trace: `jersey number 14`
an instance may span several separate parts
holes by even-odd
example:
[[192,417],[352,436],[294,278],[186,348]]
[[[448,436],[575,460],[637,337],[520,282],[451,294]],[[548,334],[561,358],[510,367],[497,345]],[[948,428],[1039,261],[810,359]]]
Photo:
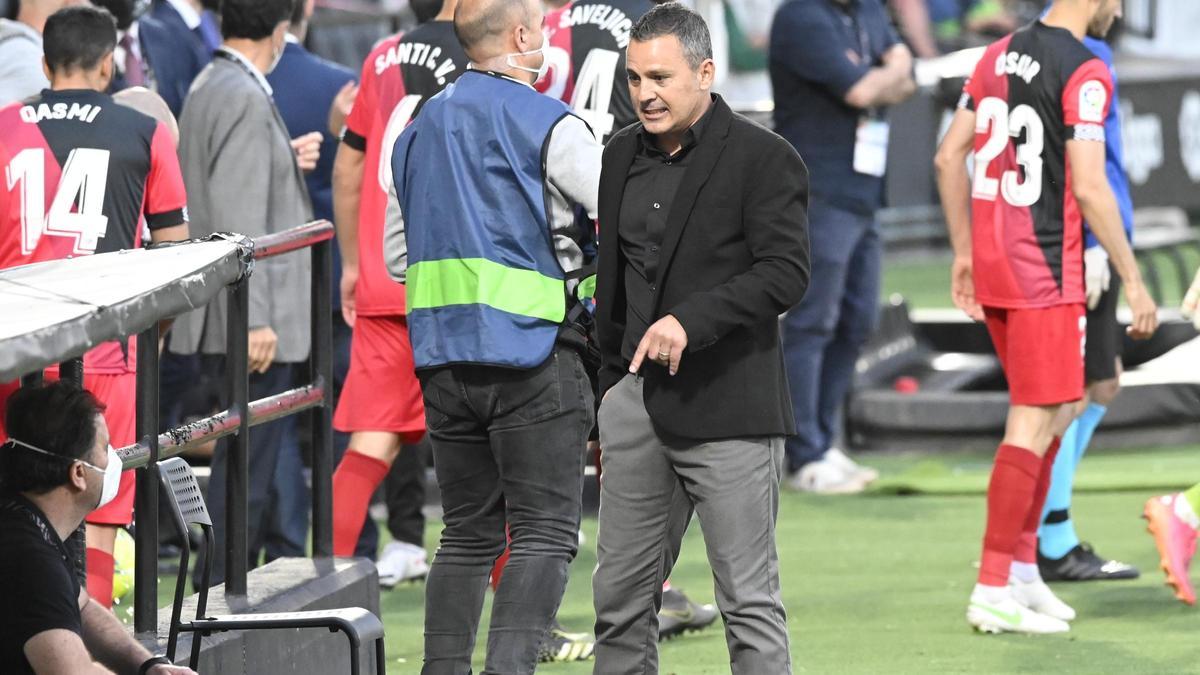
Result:
[[74,238],[74,254],[91,254],[97,250],[100,239],[106,235],[108,219],[103,212],[108,174],[110,150],[81,148],[72,149],[65,163],[49,210],[45,210],[46,182],[45,150],[41,148],[26,148],[15,156],[6,169],[7,188],[10,192],[19,186],[22,233],[21,242],[23,255],[34,253],[43,235]]
[[[1019,207],[1027,207],[1037,202],[1042,193],[1042,154],[1044,147],[1044,125],[1033,108],[1025,104],[1018,105],[1010,111],[1005,101],[995,97],[985,97],[979,104],[976,111],[976,134],[988,134],[986,142],[975,152],[975,167],[972,193],[974,198],[994,201],[999,193],[1009,204]],[[1011,169],[1003,171],[999,179],[988,176],[989,165],[1005,151],[1011,139],[1019,138],[1023,131],[1026,139],[1015,148],[1015,158],[1022,170]]]

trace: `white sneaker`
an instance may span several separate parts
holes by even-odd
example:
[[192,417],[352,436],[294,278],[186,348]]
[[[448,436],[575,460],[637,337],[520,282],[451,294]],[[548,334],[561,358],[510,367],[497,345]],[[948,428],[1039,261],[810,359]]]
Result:
[[1064,621],[1073,621],[1076,617],[1076,611],[1055,595],[1045,582],[1040,579],[1030,582],[1023,582],[1010,575],[1009,588],[1014,600],[1019,604],[1038,613]]
[[386,545],[382,554],[376,564],[379,576],[380,587],[391,589],[401,582],[423,578],[428,575],[429,569],[426,553],[422,548],[409,543],[393,541]]
[[840,466],[827,458],[808,463],[793,475],[788,482],[788,487],[796,491],[827,495],[842,494],[854,494],[861,493],[865,487],[864,482],[855,474],[846,471]]
[[1071,628],[1065,621],[1036,612],[1021,605],[1008,593],[1000,602],[989,602],[978,593],[972,593],[966,614],[967,621],[979,632],[995,634],[1010,632],[1033,634],[1051,634],[1068,632]]
[[846,473],[857,476],[865,485],[869,485],[879,478],[879,473],[876,469],[858,464],[839,448],[833,447],[827,451],[824,458],[841,467]]

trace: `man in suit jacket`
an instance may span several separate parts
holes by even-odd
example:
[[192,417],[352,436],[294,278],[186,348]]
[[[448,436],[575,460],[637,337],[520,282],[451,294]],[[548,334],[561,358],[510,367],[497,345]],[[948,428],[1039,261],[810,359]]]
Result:
[[[312,219],[307,189],[285,125],[272,99],[272,89],[265,77],[282,56],[292,8],[291,0],[222,0],[222,27],[226,39],[213,61],[197,78],[182,114],[180,151],[194,232],[199,236],[233,230],[252,237],[285,230]],[[252,400],[292,387],[295,367],[307,359],[310,346],[310,254],[305,250],[257,262],[250,283],[249,336],[250,396]],[[258,562],[274,498],[270,487],[282,449],[295,441],[294,416],[255,428],[251,433],[249,508],[249,562],[252,567]],[[224,369],[227,311],[223,295],[214,302],[179,319],[172,330],[171,349],[184,354],[200,351],[212,369]],[[224,477],[227,447],[223,442],[216,451],[208,500],[216,528],[217,550],[223,549]],[[214,583],[224,578],[224,556],[219,554],[213,565]]]
[[219,35],[215,20],[199,0],[155,0],[147,16],[152,20],[139,22],[140,39],[145,58],[153,72],[158,93],[166,100],[174,115],[181,115],[185,98],[195,78],[213,58],[213,51],[219,44]]
[[693,510],[702,523],[734,673],[790,673],[786,618],[780,595],[774,528],[785,437],[794,427],[779,342],[777,317],[800,301],[808,285],[807,172],[797,153],[783,139],[732,112],[721,98],[710,93],[714,70],[708,29],[699,15],[674,2],[655,7],[634,25],[627,53],[630,91],[641,121],[616,134],[605,149],[599,199],[600,245],[596,299],[599,342],[603,358],[599,423],[603,462],[597,568],[593,584],[597,618],[597,674],[657,672],[656,620],[663,578],[673,564]]

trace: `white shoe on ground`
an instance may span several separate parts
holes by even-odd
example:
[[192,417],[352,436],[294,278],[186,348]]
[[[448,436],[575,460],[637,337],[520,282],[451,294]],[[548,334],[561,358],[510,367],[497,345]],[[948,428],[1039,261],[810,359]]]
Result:
[[401,582],[424,578],[429,572],[426,552],[422,548],[409,543],[393,541],[387,544],[376,565],[379,576],[380,586],[389,590]]
[[864,485],[868,485],[879,479],[879,473],[876,469],[859,464],[847,455],[844,451],[836,447],[832,447],[826,453],[824,459],[830,461],[839,466],[847,473],[855,476],[861,480]]
[[967,620],[978,632],[995,634],[1010,632],[1033,634],[1051,634],[1068,632],[1071,628],[1065,621],[1039,613],[1020,604],[1014,599],[1011,593],[1005,593],[999,601],[994,602],[990,601],[978,592],[973,592],[966,613]]
[[1064,621],[1073,621],[1076,617],[1076,611],[1057,597],[1046,583],[1040,579],[1030,582],[1024,582],[1010,575],[1009,588],[1014,600],[1021,605],[1038,613]]
[[827,495],[861,493],[865,487],[864,482],[855,474],[847,471],[841,466],[827,458],[823,458],[805,465],[788,480],[788,487],[796,491]]

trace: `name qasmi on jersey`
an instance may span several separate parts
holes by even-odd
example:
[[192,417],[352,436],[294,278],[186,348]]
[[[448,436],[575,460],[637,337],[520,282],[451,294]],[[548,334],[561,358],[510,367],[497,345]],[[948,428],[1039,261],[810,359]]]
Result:
[[90,104],[68,103],[59,102],[52,104],[42,103],[36,106],[32,105],[23,106],[20,110],[20,116],[24,122],[34,124],[46,120],[76,120],[88,123],[93,122],[102,111],[102,106]]

